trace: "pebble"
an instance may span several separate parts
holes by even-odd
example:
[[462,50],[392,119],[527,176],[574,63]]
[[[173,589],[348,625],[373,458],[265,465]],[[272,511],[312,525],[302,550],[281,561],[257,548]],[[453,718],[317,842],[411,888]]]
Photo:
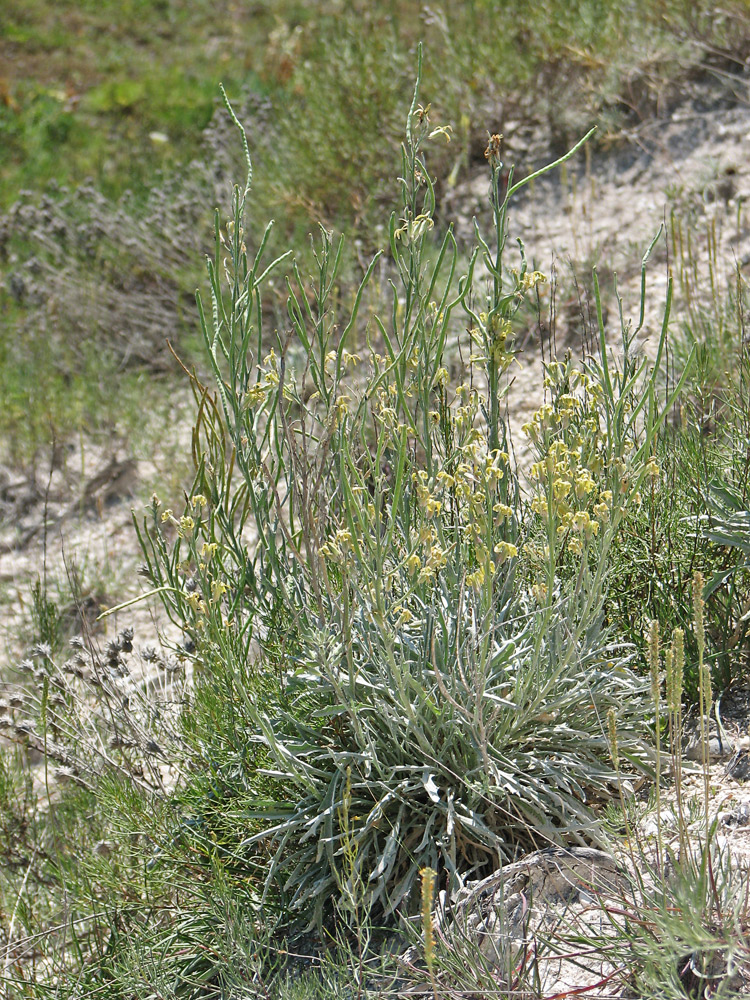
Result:
[[[718,736],[712,736],[707,740],[708,752],[708,760],[713,763],[729,758],[735,753],[735,745],[732,740],[728,737],[724,739]],[[703,758],[702,741],[698,740],[686,748],[683,755],[687,760],[701,762]]]
[[735,753],[726,766],[725,771],[726,776],[738,781],[746,781],[750,776],[750,750],[746,747],[740,747]]

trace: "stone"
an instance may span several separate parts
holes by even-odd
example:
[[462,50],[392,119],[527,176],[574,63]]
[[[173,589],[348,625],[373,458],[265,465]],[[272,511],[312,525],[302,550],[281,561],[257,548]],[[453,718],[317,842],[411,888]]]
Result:
[[735,752],[725,769],[725,774],[734,780],[744,782],[750,777],[750,750],[746,747],[740,747]]

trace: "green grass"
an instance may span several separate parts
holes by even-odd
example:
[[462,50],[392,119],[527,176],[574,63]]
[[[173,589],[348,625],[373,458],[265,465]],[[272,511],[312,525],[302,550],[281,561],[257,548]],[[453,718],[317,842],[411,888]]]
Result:
[[[254,79],[261,93],[264,88],[250,67],[257,62],[272,18],[261,10],[241,10],[227,4],[157,2],[131,3],[6,3],[0,19],[4,59],[11,72],[4,82],[4,102],[0,118],[6,139],[0,164],[0,204],[9,205],[21,188],[42,187],[52,178],[63,184],[89,176],[110,197],[129,189],[151,188],[156,171],[183,164],[198,152],[200,137],[212,114],[219,80],[226,79],[228,84]],[[149,139],[152,131],[164,134],[166,143]]]

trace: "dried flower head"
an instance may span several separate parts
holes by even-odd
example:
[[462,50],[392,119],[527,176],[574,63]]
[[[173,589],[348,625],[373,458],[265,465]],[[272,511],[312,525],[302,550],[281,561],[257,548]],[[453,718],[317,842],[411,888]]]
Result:
[[492,169],[499,169],[503,166],[500,158],[500,154],[503,136],[500,134],[488,134],[488,144],[484,154]]

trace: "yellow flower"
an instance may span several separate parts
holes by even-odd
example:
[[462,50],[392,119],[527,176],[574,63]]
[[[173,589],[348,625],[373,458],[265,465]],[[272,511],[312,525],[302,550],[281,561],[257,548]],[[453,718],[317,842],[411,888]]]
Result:
[[410,610],[399,605],[397,605],[393,610],[398,617],[396,623],[397,627],[408,623],[413,620],[413,614]]
[[533,417],[534,421],[538,423],[542,428],[546,425],[553,425],[555,421],[554,418],[554,408],[549,404],[543,404],[535,413]]
[[423,544],[428,545],[433,543],[436,537],[435,530],[431,525],[423,524],[420,529],[419,536],[419,541]]
[[510,506],[498,502],[494,504],[493,511],[496,515],[498,520],[501,521],[510,518],[513,512]]
[[479,567],[474,572],[467,574],[466,581],[467,585],[476,589],[480,589],[484,583],[485,575],[483,567]]
[[548,279],[544,273],[534,270],[535,271],[525,273],[521,280],[521,288],[524,292],[534,288],[540,283],[546,283]]
[[522,432],[535,443],[537,443],[539,439],[539,432],[535,423],[531,422],[522,423]]
[[225,583],[214,579],[211,583],[211,597],[210,599],[211,603],[215,604],[219,602],[223,594],[227,592],[227,587]]
[[575,492],[576,496],[579,500],[583,499],[594,491],[596,485],[588,470],[583,470],[576,479],[575,486]]
[[406,561],[406,567],[409,574],[413,576],[421,567],[421,561],[418,555],[412,554]]
[[441,502],[430,498],[425,504],[425,513],[427,518],[431,519],[435,514],[439,514],[441,510]]
[[354,365],[358,364],[361,360],[360,355],[351,353],[345,350],[342,353],[342,361],[344,368],[348,367],[350,365]]
[[576,531],[580,532],[584,531],[588,528],[590,521],[590,515],[585,511],[577,511],[573,517],[573,526]]
[[562,500],[567,496],[571,489],[571,485],[569,481],[562,479],[556,479],[553,484],[553,495],[556,500]]
[[582,552],[582,543],[579,537],[573,535],[569,540],[568,545],[569,551],[574,555],[580,555]]
[[427,561],[428,566],[434,569],[440,569],[445,566],[447,559],[447,552],[445,551],[437,545],[433,545],[428,552]]
[[180,518],[178,529],[178,535],[181,537],[190,538],[195,527],[195,523],[193,518],[189,516],[184,516]]
[[498,563],[502,564],[509,559],[518,556],[518,550],[516,545],[504,541],[495,545],[493,552],[498,556]]
[[344,416],[348,414],[350,405],[350,398],[347,394],[343,393],[338,396],[335,402],[337,416],[340,421]]
[[603,502],[601,502],[594,505],[593,510],[596,517],[603,523],[608,523],[610,513],[608,505]]

